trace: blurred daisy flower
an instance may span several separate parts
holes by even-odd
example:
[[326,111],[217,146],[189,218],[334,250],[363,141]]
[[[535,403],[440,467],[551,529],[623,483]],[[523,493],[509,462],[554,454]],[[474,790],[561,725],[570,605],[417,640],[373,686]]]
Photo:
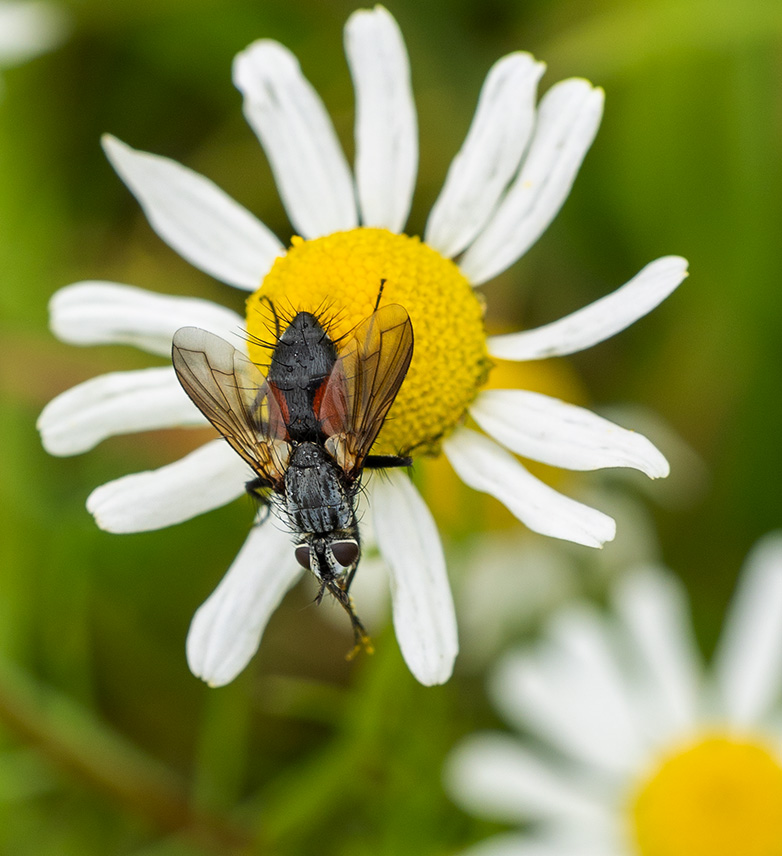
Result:
[[470,812],[502,822],[530,822],[527,832],[500,834],[466,851],[471,856],[772,856],[782,852],[782,533],[763,538],[747,559],[710,671],[704,673],[687,614],[687,601],[681,585],[670,573],[651,566],[628,573],[614,589],[610,617],[588,606],[566,608],[551,620],[539,644],[510,653],[501,661],[489,686],[496,708],[511,725],[535,736],[535,743],[496,732],[468,737],[453,753],[446,766],[445,782],[454,799]]
[[[191,324],[231,338],[258,364],[268,364],[269,354],[258,342],[270,339],[268,302],[315,312],[325,304],[338,310],[329,331],[335,340],[373,312],[381,280],[385,280],[384,302],[404,305],[416,331],[413,362],[372,453],[444,453],[465,483],[500,499],[529,529],[595,547],[615,536],[613,519],[560,494],[528,473],[512,453],[574,470],[627,465],[656,478],[669,472],[666,460],[645,438],[564,402],[522,390],[480,391],[491,369],[491,359],[532,360],[575,352],[612,336],[657,306],[686,276],[686,261],[677,257],[659,258],[611,295],[543,328],[486,339],[478,286],[508,268],[538,239],[563,203],[602,118],[603,92],[576,78],[554,85],[536,107],[536,87],[545,67],[524,52],[498,60],[486,79],[471,127],[430,216],[422,240],[403,234],[417,175],[417,124],[406,49],[396,22],[384,7],[353,13],[345,27],[345,47],[356,93],[356,162],[351,172],[325,108],[290,52],[276,41],[258,40],[235,58],[234,81],[244,97],[244,114],[264,148],[296,236],[287,248],[260,222],[207,179],[164,157],[137,151],[111,136],[104,139],[105,152],[161,237],[186,260],[225,283],[249,292],[246,318],[205,300],[159,295],[116,283],[80,282],[60,290],[51,301],[51,328],[60,339],[75,344],[123,343],[167,357],[175,330]],[[458,649],[455,617],[441,543],[433,518],[407,475],[395,469],[367,484],[377,543],[391,574],[394,626],[404,658],[417,679],[427,685],[447,681]],[[273,520],[255,527],[219,587],[196,613],[188,635],[187,654],[192,671],[214,686],[232,681],[254,654],[269,616],[301,574],[287,535]],[[57,456],[81,453],[114,434],[205,422],[180,388],[171,365],[99,377],[67,391],[47,406],[38,423],[46,449]],[[220,439],[161,469],[129,475],[95,489],[87,503],[99,526],[111,532],[135,532],[173,525],[240,497],[249,476],[247,465]],[[468,413],[486,434],[461,426]]]
[[6,68],[18,65],[54,47],[62,41],[66,31],[65,16],[58,7],[44,2],[0,2],[0,68]]

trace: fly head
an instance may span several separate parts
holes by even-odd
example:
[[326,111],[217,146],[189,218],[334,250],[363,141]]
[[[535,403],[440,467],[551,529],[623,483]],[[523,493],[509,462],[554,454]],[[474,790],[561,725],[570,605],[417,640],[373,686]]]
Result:
[[306,569],[311,571],[324,584],[334,583],[347,592],[360,558],[360,547],[357,528],[354,532],[328,533],[324,534],[302,533],[302,538],[295,548],[295,556],[298,563]]

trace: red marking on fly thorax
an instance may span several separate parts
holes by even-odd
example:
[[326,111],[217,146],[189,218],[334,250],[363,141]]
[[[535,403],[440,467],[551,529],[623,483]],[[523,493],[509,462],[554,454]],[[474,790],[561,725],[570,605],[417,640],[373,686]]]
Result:
[[322,381],[318,387],[313,398],[312,411],[322,422],[324,416],[320,413],[323,400],[324,394],[328,385],[329,378],[328,376],[322,380]]
[[273,394],[274,398],[278,405],[285,425],[289,424],[290,417],[288,405],[286,397],[283,391],[278,388],[277,385],[270,381],[267,381],[267,385]]

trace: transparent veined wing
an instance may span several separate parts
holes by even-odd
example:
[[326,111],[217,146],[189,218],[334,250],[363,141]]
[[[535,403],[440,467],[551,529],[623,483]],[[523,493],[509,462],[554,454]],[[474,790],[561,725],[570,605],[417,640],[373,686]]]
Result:
[[364,460],[376,438],[407,373],[413,354],[414,339],[412,325],[407,312],[401,305],[391,304],[380,308],[360,324],[346,340],[317,404],[317,413],[323,431],[327,436],[327,447],[347,474],[354,475],[361,469]]
[[284,478],[290,450],[285,422],[279,403],[260,369],[244,354],[217,335],[196,327],[182,327],[173,335],[172,360],[179,382],[192,401],[235,450],[261,476],[275,486]]

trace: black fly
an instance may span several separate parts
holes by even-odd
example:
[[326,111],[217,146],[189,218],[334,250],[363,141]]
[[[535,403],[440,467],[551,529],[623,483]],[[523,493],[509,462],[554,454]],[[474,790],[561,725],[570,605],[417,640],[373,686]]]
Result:
[[368,643],[367,633],[353,610],[348,591],[360,558],[360,541],[355,506],[363,469],[411,465],[410,459],[397,456],[373,456],[368,454],[406,375],[413,353],[413,328],[405,308],[394,303],[377,309],[336,346],[315,314],[300,311],[277,339],[266,378],[249,358],[220,337],[195,327],[183,327],[174,334],[172,356],[175,370],[184,391],[257,475],[248,485],[248,491],[264,499],[270,493],[297,537],[294,553],[299,564],[312,571],[320,583],[319,603],[327,589],[350,615],[357,648]]

